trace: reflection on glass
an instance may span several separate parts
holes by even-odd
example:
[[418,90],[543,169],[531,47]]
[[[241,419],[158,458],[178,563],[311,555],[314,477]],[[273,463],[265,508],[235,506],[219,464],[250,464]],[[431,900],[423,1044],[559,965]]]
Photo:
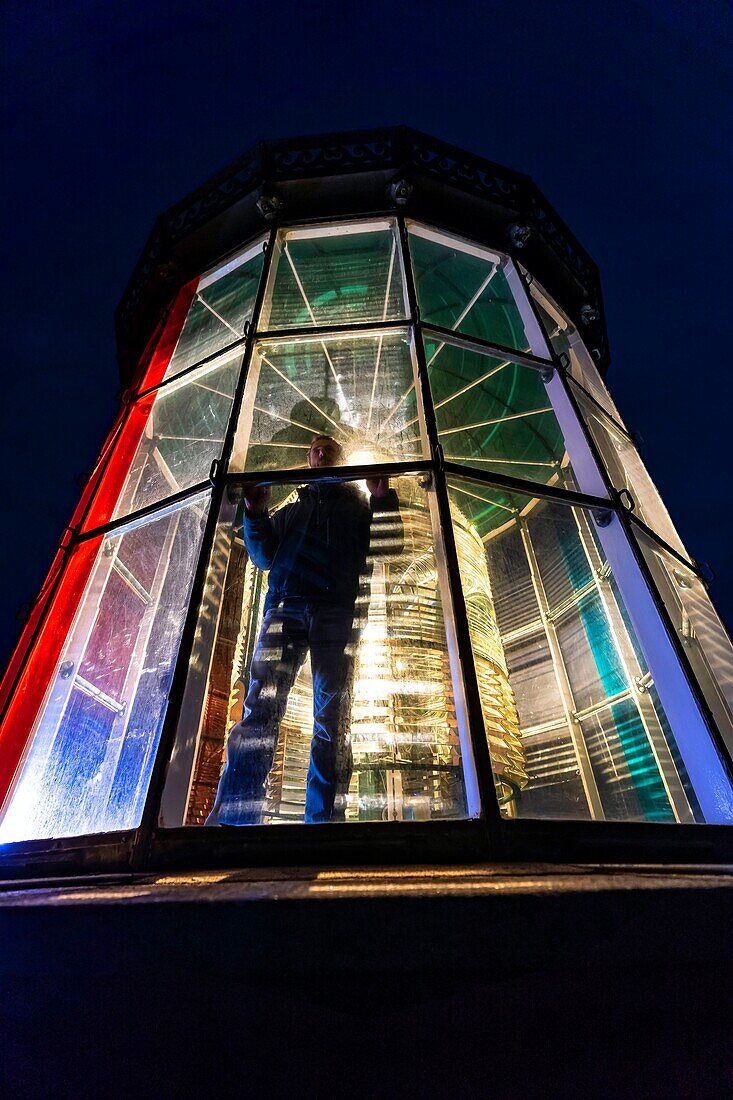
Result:
[[[477,466],[487,472],[492,469],[500,473],[544,483],[555,482],[560,478],[561,467],[567,464],[564,439],[539,372],[506,359],[497,359],[463,347],[443,342],[425,335],[425,352],[439,435],[446,459]],[[562,477],[569,477],[569,467]]]
[[425,324],[433,324],[517,350],[546,354],[546,348],[538,346],[534,320],[519,288],[516,299],[509,284],[517,279],[509,259],[493,254],[468,243],[423,227],[411,226],[409,236],[410,250],[421,319]]
[[635,527],[636,537],[676,630],[684,645],[692,667],[720,731],[729,746],[733,749],[733,644],[710,599],[703,583],[697,575],[661,547],[657,542]]
[[387,221],[370,225],[287,231],[279,238],[273,262],[275,269],[271,300],[264,303],[260,329],[275,330],[315,326],[340,325],[397,319],[405,316],[400,264],[395,234]]
[[405,460],[423,457],[412,360],[406,334],[390,332],[382,335],[265,343],[258,345],[251,364],[232,464],[233,469],[259,470],[305,466],[308,447],[315,434],[325,433],[336,439],[344,450],[346,463],[353,464]]
[[169,378],[234,343],[243,339],[247,322],[251,319],[264,261],[262,244],[258,243],[243,256],[225,265],[220,271],[201,279],[167,370],[165,377]]
[[595,406],[577,387],[573,386],[574,393],[589,429],[605,463],[612,483],[616,489],[627,489],[633,498],[635,513],[669,545],[686,557],[687,552],[673,524],[668,512],[631,439]]
[[[145,507],[207,479],[212,463],[221,453],[241,363],[241,350],[224,356],[194,372],[163,386],[155,396],[119,500],[114,512],[115,518]],[[141,401],[140,415],[144,417],[152,399],[148,397]]]
[[[526,778],[515,784],[502,809],[506,816],[559,817],[670,822],[699,820],[699,810],[666,717],[657,698],[646,661],[597,538],[593,519],[582,509],[504,493],[474,482],[450,479],[452,504],[466,516],[482,549],[491,584],[498,627],[497,659],[505,663],[519,716],[519,743],[526,762]],[[472,592],[476,567],[459,536],[457,546],[464,590]],[[486,630],[472,619],[469,600],[469,622],[474,652],[485,643]],[[485,711],[496,704],[495,692],[481,684]]]
[[104,540],[73,627],[63,650],[0,827],[0,842],[76,835],[132,828],[139,823],[165,710],[203,528],[207,498],[203,494],[149,522],[111,535]]
[[[332,820],[361,821],[442,819],[466,816],[462,739],[465,735],[453,685],[442,602],[438,591],[434,525],[430,497],[413,476],[392,479],[400,509],[374,512],[369,547],[349,636],[350,655],[354,662],[353,685],[342,697],[342,719],[349,728],[353,770],[341,806],[337,805]],[[214,805],[227,735],[238,725],[258,664],[252,660],[263,619],[267,577],[247,554],[241,527],[241,506],[234,501],[224,507],[218,531],[178,735],[162,805],[162,825],[204,824]],[[291,684],[267,780],[261,781],[256,805],[243,806],[241,820],[275,824],[325,818],[307,817],[312,744],[318,740],[318,722],[314,732],[313,683],[315,649],[299,644],[285,604],[269,617],[270,633],[264,656],[276,660]],[[340,528],[333,549],[344,564],[351,557],[349,529]],[[286,487],[270,512],[288,509],[307,491]],[[360,495],[362,508],[368,508],[366,490],[341,484],[323,489]],[[283,631],[288,637],[289,654],[282,642]],[[326,497],[318,506],[329,508]]]

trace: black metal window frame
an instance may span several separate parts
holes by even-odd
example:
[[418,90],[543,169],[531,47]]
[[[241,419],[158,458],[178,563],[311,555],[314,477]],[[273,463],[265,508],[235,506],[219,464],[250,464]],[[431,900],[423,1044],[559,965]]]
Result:
[[[254,308],[243,337],[154,386],[122,394],[117,439],[136,403],[241,346],[242,360],[220,458],[214,461],[207,479],[153,504],[86,531],[83,526],[114,449],[114,439],[95,474],[96,484],[77,529],[65,532],[64,549],[68,556],[80,543],[140,524],[207,490],[210,494],[208,512],[173,674],[166,712],[139,827],[124,831],[12,843],[0,847],[0,878],[97,872],[146,873],[201,864],[218,867],[296,862],[325,865],[341,862],[402,862],[531,859],[535,860],[622,859],[725,861],[733,858],[733,830],[729,826],[515,819],[501,817],[486,736],[450,513],[447,477],[458,477],[500,489],[618,515],[633,554],[717,748],[731,775],[731,761],[681,642],[633,534],[634,524],[700,577],[699,567],[679,554],[629,510],[628,502],[614,485],[573,394],[576,385],[632,443],[633,439],[569,373],[567,359],[556,353],[547,337],[548,359],[481,340],[421,320],[409,248],[408,226],[404,214],[390,210],[359,217],[312,219],[273,226],[264,242],[264,260]],[[157,822],[168,762],[173,748],[199,610],[221,506],[228,487],[256,480],[262,483],[307,483],[334,473],[325,470],[236,472],[228,471],[254,347],[268,342],[396,331],[412,332],[421,407],[431,453],[425,460],[343,468],[343,480],[361,479],[368,475],[429,474],[435,495],[442,536],[482,812],[480,818],[434,822],[355,823],[314,827],[296,823],[279,830],[268,826],[209,829],[191,827],[161,828]],[[605,486],[608,496],[594,496],[445,460],[438,433],[424,349],[424,333],[468,350],[507,358],[545,374],[557,371]],[[389,219],[397,238],[406,305],[405,316],[385,321],[267,330],[257,328],[265,296],[272,288],[275,243],[282,229],[368,222]],[[542,332],[546,330],[529,289],[532,278],[516,263],[527,301]],[[451,229],[431,224],[431,228],[450,237]],[[507,251],[486,246],[504,257]]]

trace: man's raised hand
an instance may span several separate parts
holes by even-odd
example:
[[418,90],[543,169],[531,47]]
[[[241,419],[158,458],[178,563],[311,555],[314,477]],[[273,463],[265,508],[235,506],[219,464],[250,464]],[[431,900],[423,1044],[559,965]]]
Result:
[[271,491],[269,485],[261,485],[252,483],[248,483],[243,486],[243,494],[245,505],[247,512],[253,515],[262,514],[266,509],[271,495]]
[[389,477],[380,477],[376,478],[366,479],[366,484],[370,493],[377,499],[385,497],[389,491]]

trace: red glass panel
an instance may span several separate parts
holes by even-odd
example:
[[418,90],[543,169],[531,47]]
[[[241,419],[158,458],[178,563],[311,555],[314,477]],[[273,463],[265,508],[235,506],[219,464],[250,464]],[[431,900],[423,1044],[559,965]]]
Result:
[[[8,694],[28,646],[33,645],[0,727],[0,806],[5,797],[14,775],[71,626],[101,542],[101,537],[81,544],[71,553],[59,586],[53,598],[40,601],[26,627],[3,682],[4,693]],[[42,618],[44,623],[33,643],[34,635]],[[53,568],[64,568],[62,561]]]

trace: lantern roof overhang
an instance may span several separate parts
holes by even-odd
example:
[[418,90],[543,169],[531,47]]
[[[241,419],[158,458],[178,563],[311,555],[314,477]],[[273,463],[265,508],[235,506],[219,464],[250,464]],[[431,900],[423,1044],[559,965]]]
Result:
[[118,356],[123,387],[128,385],[147,343],[178,288],[269,226],[330,218],[344,218],[401,210],[407,215],[502,249],[527,267],[579,328],[582,320],[584,337],[604,374],[610,361],[598,267],[529,177],[404,126],[260,142],[157,219],[115,314]]

